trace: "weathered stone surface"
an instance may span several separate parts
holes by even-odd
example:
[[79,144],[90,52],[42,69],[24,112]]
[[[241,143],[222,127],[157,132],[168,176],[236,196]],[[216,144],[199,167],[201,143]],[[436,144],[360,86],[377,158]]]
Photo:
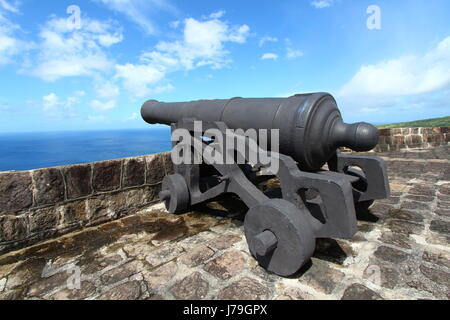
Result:
[[425,261],[446,267],[450,269],[450,255],[448,252],[434,249],[434,250],[433,251],[432,249],[424,251],[422,258]]
[[143,189],[137,189],[128,191],[125,192],[126,206],[129,208],[137,208],[141,207],[146,204],[145,200],[145,196],[144,191]]
[[144,201],[143,199],[144,204],[149,204],[157,202],[159,202],[159,194],[161,190],[161,184],[157,184],[159,185],[150,186],[146,186],[144,189]]
[[175,284],[170,290],[173,295],[178,299],[183,300],[199,300],[204,299],[208,293],[209,289],[209,284],[202,276],[199,272],[196,272],[191,275],[185,278],[181,281]]
[[32,206],[31,177],[28,172],[18,173],[20,172],[12,172],[10,173],[0,173],[0,213],[14,213],[28,208]]
[[132,282],[127,282],[120,285],[111,289],[100,296],[97,300],[135,300],[139,298],[141,293],[141,289],[140,285],[138,281],[130,281]]
[[266,287],[256,280],[251,278],[245,277],[233,283],[219,292],[218,298],[222,300],[263,300],[268,298],[269,291]]
[[68,284],[68,279],[73,274],[63,271],[49,277],[43,277],[38,281],[30,286],[28,291],[28,295],[32,297],[38,297],[42,296],[46,294],[50,291],[57,289],[58,287],[63,288],[67,288]]
[[214,249],[218,250],[222,250],[230,248],[232,245],[242,240],[242,236],[237,234],[227,234],[225,235],[221,235],[215,238],[208,242],[208,246]]
[[112,191],[119,189],[120,185],[122,161],[113,160],[111,161],[100,162],[94,164],[93,185],[94,190],[98,192]]
[[279,285],[277,289],[277,293],[274,299],[275,300],[313,300],[316,298],[310,294],[298,288],[291,286]]
[[204,245],[196,248],[195,248],[187,253],[180,257],[180,262],[190,267],[195,267],[201,264],[202,264],[214,255],[214,251],[208,247]]
[[414,234],[419,234],[423,231],[424,227],[423,225],[403,220],[391,220],[387,223],[387,227],[394,233],[398,233],[407,235]]
[[66,183],[67,193],[67,199],[76,199],[88,196],[88,195],[92,194],[92,187],[91,183],[92,179],[92,168],[90,164],[85,164],[81,165],[77,165],[66,167],[63,170],[64,175]]
[[65,204],[57,209],[61,214],[61,222],[63,226],[66,226],[78,222],[82,222],[87,220],[87,215],[86,200],[80,200],[82,201],[77,201]]
[[143,271],[144,278],[148,285],[151,289],[155,288],[155,289],[160,287],[168,283],[176,274],[178,270],[178,265],[174,262],[170,262],[165,264],[158,268],[150,272]]
[[110,285],[123,280],[132,276],[142,271],[143,269],[143,264],[138,261],[133,261],[110,270],[103,274],[101,277],[102,282],[106,285]]
[[379,240],[384,243],[392,245],[406,249],[411,249],[411,244],[414,242],[408,236],[403,234],[397,233],[388,232],[384,232],[380,238]]
[[432,220],[430,224],[430,230],[441,234],[449,234],[450,232],[450,222],[439,220]]
[[419,210],[429,210],[430,208],[430,207],[429,203],[426,203],[414,201],[403,201],[401,207],[403,208],[401,209]]
[[381,247],[378,247],[374,254],[379,259],[393,263],[401,263],[407,260],[408,256],[407,254],[402,251],[388,247],[384,246],[379,246]]
[[380,295],[366,287],[366,286],[359,284],[355,283],[351,285],[350,285],[345,291],[341,299],[342,300],[383,300],[383,299]]
[[450,289],[450,273],[437,269],[433,268],[430,268],[423,265],[421,265],[420,268],[421,273],[426,277],[434,282],[445,286],[449,289]]
[[312,267],[305,273],[299,279],[300,283],[308,285],[319,291],[330,295],[335,288],[344,277],[344,273],[336,269],[331,268],[329,264],[323,261],[316,259],[314,259]]
[[401,209],[393,209],[395,210],[390,210],[389,213],[390,217],[394,219],[404,220],[413,222],[417,222],[419,223],[423,221],[423,216],[417,213]]
[[92,221],[103,218],[112,219],[117,217],[128,209],[125,206],[125,197],[124,193],[116,193],[118,194],[109,195],[107,194],[94,197],[87,200],[87,207],[88,219]]
[[59,221],[60,215],[56,207],[51,207],[49,208],[39,209],[35,211],[30,214],[29,222],[30,226],[30,232],[39,232],[53,229],[57,227]]
[[241,271],[244,267],[245,261],[243,256],[240,252],[236,251],[229,251],[216,258],[207,264],[204,268],[204,270],[219,278],[223,280],[229,279]]
[[146,174],[146,183],[151,185],[161,183],[164,177],[165,177],[166,173],[164,165],[164,160],[163,155],[160,154],[156,155],[146,156],[146,163],[147,167]]
[[64,201],[65,195],[64,184],[63,177],[59,169],[51,168],[46,169],[37,170],[32,173],[33,177],[34,185],[34,191],[35,205],[38,206],[44,205],[53,204]]
[[176,258],[181,255],[184,251],[180,248],[176,247],[167,247],[169,248],[164,248],[158,249],[148,254],[146,260],[150,265],[154,266],[158,266],[168,262]]
[[96,288],[95,286],[92,282],[88,281],[83,281],[82,283],[81,281],[80,289],[69,289],[67,288],[57,292],[50,296],[49,299],[58,300],[81,300],[86,299],[96,294]]
[[162,154],[164,163],[164,166],[166,171],[166,175],[170,175],[175,173],[175,170],[171,156],[171,152],[167,152]]
[[146,163],[144,158],[132,158],[130,159],[126,159],[124,163],[123,182],[123,187],[131,187],[140,186],[145,183],[145,167]]
[[368,280],[376,285],[391,289],[393,289],[399,284],[400,278],[400,274],[396,269],[377,262],[373,262],[367,266],[367,267],[364,271],[363,278]]
[[28,235],[28,226],[27,228],[28,222],[26,216],[15,217],[17,216],[0,216],[0,241],[16,241],[25,239]]

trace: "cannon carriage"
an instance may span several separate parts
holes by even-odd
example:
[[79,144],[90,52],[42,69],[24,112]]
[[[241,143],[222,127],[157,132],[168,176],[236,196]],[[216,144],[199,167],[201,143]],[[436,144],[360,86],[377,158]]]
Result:
[[[375,127],[366,123],[348,124],[344,123],[334,97],[325,93],[294,95],[289,98],[210,100],[181,103],[162,103],[154,100],[146,101],[141,110],[143,119],[149,123],[171,125],[173,133],[180,128],[189,133],[189,139],[174,142],[174,148],[200,146],[192,149],[191,160],[216,150],[210,147],[216,143],[216,136],[205,137],[205,132],[212,129],[223,135],[222,143],[224,152],[220,155],[223,161],[198,163],[194,161],[175,164],[175,174],[165,177],[160,195],[169,212],[179,214],[188,212],[192,206],[210,201],[223,194],[230,193],[237,195],[250,208],[245,217],[244,228],[250,252],[263,268],[281,276],[292,276],[314,255],[316,238],[330,238],[351,239],[357,231],[357,210],[367,208],[376,200],[389,197],[389,186],[384,160],[375,156],[364,156],[340,153],[339,148],[346,147],[356,151],[370,151],[377,145],[379,133]],[[279,138],[278,150],[271,150],[271,139],[266,143],[228,129],[278,130]],[[281,185],[281,195],[271,198],[258,187],[258,182],[275,176]],[[266,176],[261,174],[269,163],[277,163],[277,170]],[[248,156],[257,145],[257,158]],[[196,133],[196,124],[200,120],[203,129]],[[235,141],[242,144],[245,148],[235,148]]]

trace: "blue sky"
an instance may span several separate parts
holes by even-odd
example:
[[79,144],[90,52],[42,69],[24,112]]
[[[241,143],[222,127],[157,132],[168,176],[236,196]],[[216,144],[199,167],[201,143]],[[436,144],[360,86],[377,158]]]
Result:
[[[183,101],[208,98],[289,96],[296,93],[326,91],[334,94],[347,122],[365,121],[383,123],[406,121],[450,115],[450,1],[446,0],[351,0],[239,1],[111,0],[19,0],[0,0],[0,132],[141,128],[148,127],[139,117],[140,106],[149,98],[165,101]],[[379,12],[379,20],[374,18],[375,12],[367,9],[374,4]],[[379,29],[368,28],[368,23],[379,22]]]

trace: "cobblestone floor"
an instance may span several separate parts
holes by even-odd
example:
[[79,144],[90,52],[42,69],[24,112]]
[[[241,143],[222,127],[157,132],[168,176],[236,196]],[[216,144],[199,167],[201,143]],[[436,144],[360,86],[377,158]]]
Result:
[[[392,191],[391,199],[377,201],[359,224],[359,232],[351,241],[319,239],[312,263],[295,276],[287,279],[269,274],[258,266],[249,254],[239,218],[246,211],[241,203],[229,198],[182,216],[171,216],[159,205],[145,209],[133,216],[75,233],[0,257],[0,299],[279,299],[450,299],[450,164],[448,147],[431,150],[392,154],[388,160]],[[234,219],[224,216],[231,212]]]

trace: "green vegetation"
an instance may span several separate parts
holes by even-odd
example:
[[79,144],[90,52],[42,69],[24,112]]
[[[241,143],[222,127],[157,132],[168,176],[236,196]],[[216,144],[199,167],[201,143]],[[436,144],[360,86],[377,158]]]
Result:
[[431,119],[422,120],[403,123],[392,124],[386,125],[382,125],[378,126],[379,129],[400,128],[407,128],[428,127],[446,127],[450,126],[450,116],[447,116],[447,117]]

